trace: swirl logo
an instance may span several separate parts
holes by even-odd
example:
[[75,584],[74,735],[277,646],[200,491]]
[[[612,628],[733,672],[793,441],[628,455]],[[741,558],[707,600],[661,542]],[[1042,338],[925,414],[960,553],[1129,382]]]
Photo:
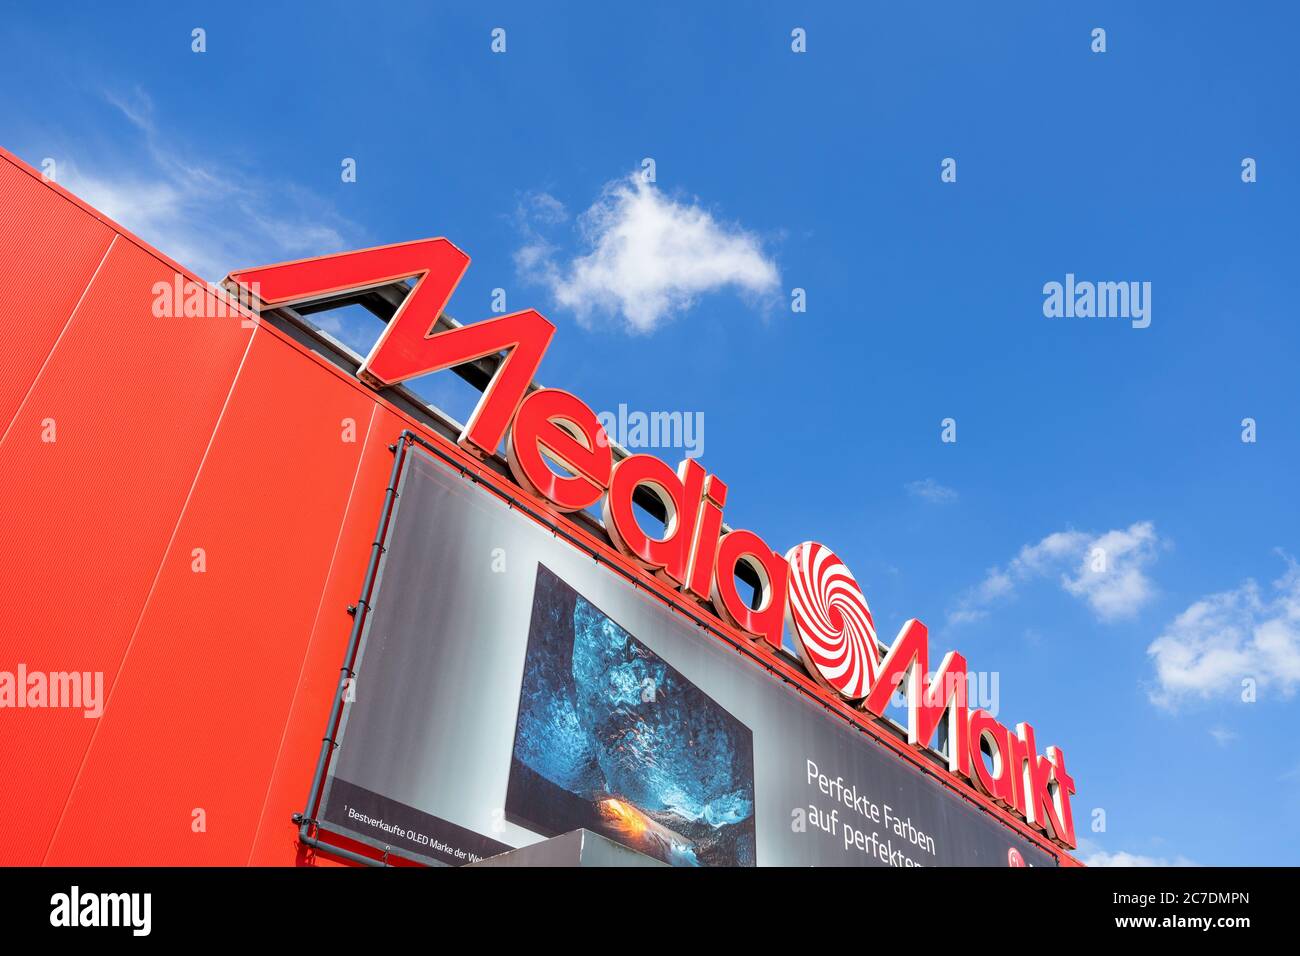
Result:
[[786,621],[795,636],[799,654],[809,672],[819,683],[851,700],[865,698],[874,682],[879,659],[873,620],[865,597],[850,571],[831,550],[815,542],[805,542],[790,549],[786,556],[789,567]]

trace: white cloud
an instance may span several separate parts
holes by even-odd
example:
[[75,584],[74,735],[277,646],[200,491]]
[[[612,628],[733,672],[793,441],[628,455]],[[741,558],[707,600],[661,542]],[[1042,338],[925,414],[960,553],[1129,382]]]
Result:
[[561,262],[556,249],[532,224],[552,225],[568,219],[562,204],[545,194],[531,197],[523,210],[525,243],[516,254],[516,265],[525,277],[547,286],[558,305],[572,310],[582,324],[593,325],[597,318],[620,317],[632,333],[649,333],[692,307],[701,295],[731,287],[752,298],[770,297],[779,287],[779,271],[755,234],[720,222],[698,204],[673,201],[637,173],[606,185],[600,198],[578,218],[578,227],[586,252]]
[[1191,867],[1198,865],[1184,856],[1172,858],[1155,857],[1130,853],[1125,851],[1109,852],[1098,849],[1080,857],[1082,862],[1089,867]]
[[934,504],[945,504],[954,502],[959,498],[958,494],[954,489],[944,486],[930,477],[922,480],[909,482],[905,486],[908,494]]
[[986,616],[991,605],[1013,596],[1019,584],[1058,573],[1061,586],[1068,593],[1085,601],[1100,620],[1107,621],[1133,616],[1154,595],[1154,587],[1145,570],[1155,559],[1161,543],[1152,523],[1148,521],[1098,534],[1070,530],[1050,534],[1035,544],[1027,545],[1005,566],[990,569],[981,583],[964,595],[949,616],[949,624],[969,622]]
[[[1189,867],[1199,865],[1185,856],[1161,857],[1121,851],[1109,852],[1092,839],[1081,837],[1075,855],[1086,865],[1092,867]],[[1163,840],[1155,840],[1156,844]]]
[[1133,616],[1153,595],[1153,585],[1142,569],[1154,561],[1157,555],[1158,541],[1152,522],[1133,523],[1127,530],[1112,530],[1092,540],[1087,545],[1073,577],[1063,577],[1062,584],[1068,592],[1087,601],[1100,619],[1109,620]]
[[1242,680],[1252,678],[1257,689],[1276,688],[1284,697],[1292,696],[1300,684],[1300,565],[1286,557],[1287,571],[1272,586],[1271,593],[1266,593],[1252,580],[1245,581],[1240,587],[1201,598],[1176,617],[1147,649],[1156,670],[1156,684],[1148,693],[1155,704],[1172,709],[1184,700],[1234,697],[1242,692]]
[[75,154],[59,162],[58,183],[205,279],[217,280],[233,269],[338,251],[355,244],[348,236],[357,228],[338,215],[331,204],[300,188],[281,183],[259,183],[240,171],[225,169],[211,161],[193,162],[155,126],[150,98],[140,92],[130,99],[110,94],[105,98],[122,113],[140,139],[137,148],[109,161],[80,161]]

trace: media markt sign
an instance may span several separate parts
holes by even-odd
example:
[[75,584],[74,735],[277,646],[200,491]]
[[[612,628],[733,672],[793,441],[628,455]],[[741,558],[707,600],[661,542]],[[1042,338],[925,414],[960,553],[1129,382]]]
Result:
[[[469,264],[469,258],[446,239],[435,238],[232,273],[227,282],[236,290],[255,290],[264,306],[292,306],[414,277],[414,285],[357,372],[371,387],[382,387],[490,356],[504,357],[460,435],[459,445],[480,456],[491,456],[504,440],[510,473],[524,490],[559,516],[600,504],[608,538],[630,564],[670,586],[684,599],[738,631],[766,653],[775,653],[788,627],[809,675],[831,694],[879,720],[895,692],[906,699],[908,743],[928,748],[945,728],[947,770],[953,777],[1065,848],[1077,846],[1070,799],[1076,790],[1060,748],[1049,746],[1040,755],[1032,725],[1023,722],[1010,729],[985,710],[967,707],[967,660],[950,650],[932,671],[927,628],[916,619],[906,621],[882,658],[870,607],[851,572],[829,547],[809,540],[778,554],[753,530],[722,530],[728,485],[690,458],[674,469],[654,456],[634,453],[615,462],[610,443],[595,413],[576,396],[556,388],[528,389],[556,328],[537,311],[527,310],[435,333],[434,324]],[[908,822],[868,808],[866,833],[889,834],[915,848],[926,835]],[[862,815],[859,798],[810,759],[806,784]],[[663,537],[650,536],[636,520],[633,497],[651,493],[668,516]],[[735,576],[742,567],[757,586],[752,600],[740,595]],[[609,805],[603,811],[618,818],[622,805]],[[560,464],[566,473],[557,475],[547,460]]]

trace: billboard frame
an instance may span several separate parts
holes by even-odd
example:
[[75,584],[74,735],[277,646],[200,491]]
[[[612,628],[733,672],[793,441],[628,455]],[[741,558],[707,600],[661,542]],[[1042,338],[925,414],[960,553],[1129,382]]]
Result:
[[348,680],[355,676],[354,668],[398,492],[397,486],[408,449],[415,444],[472,483],[478,485],[539,524],[662,603],[763,668],[849,725],[887,748],[897,758],[913,765],[911,771],[931,775],[946,789],[1050,855],[1060,865],[1074,861],[1070,854],[1014,817],[962,787],[947,774],[939,754],[907,747],[901,728],[895,737],[883,732],[882,725],[821,689],[809,676],[797,672],[795,663],[757,650],[757,643],[729,633],[705,612],[690,608],[676,595],[640,574],[603,542],[586,540],[581,530],[548,513],[523,492],[513,490],[505,477],[476,469],[456,455],[459,449],[447,450],[408,427],[388,447],[394,458],[360,594],[350,610],[354,618],[304,812],[293,814],[301,845],[367,866],[391,866],[390,858],[412,866],[427,865],[386,848],[378,858],[356,849],[369,846],[356,840],[351,847],[327,839],[327,834],[349,841],[348,835],[329,830],[317,818],[329,763],[336,747]]

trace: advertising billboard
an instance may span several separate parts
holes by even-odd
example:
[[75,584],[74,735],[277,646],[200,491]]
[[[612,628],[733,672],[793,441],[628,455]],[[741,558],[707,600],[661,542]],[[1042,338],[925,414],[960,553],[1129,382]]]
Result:
[[665,863],[690,866],[819,865],[903,866],[1055,864],[1053,857],[797,688],[750,661],[679,611],[418,447],[407,449],[318,813],[320,826],[409,860],[460,865],[584,826]]

